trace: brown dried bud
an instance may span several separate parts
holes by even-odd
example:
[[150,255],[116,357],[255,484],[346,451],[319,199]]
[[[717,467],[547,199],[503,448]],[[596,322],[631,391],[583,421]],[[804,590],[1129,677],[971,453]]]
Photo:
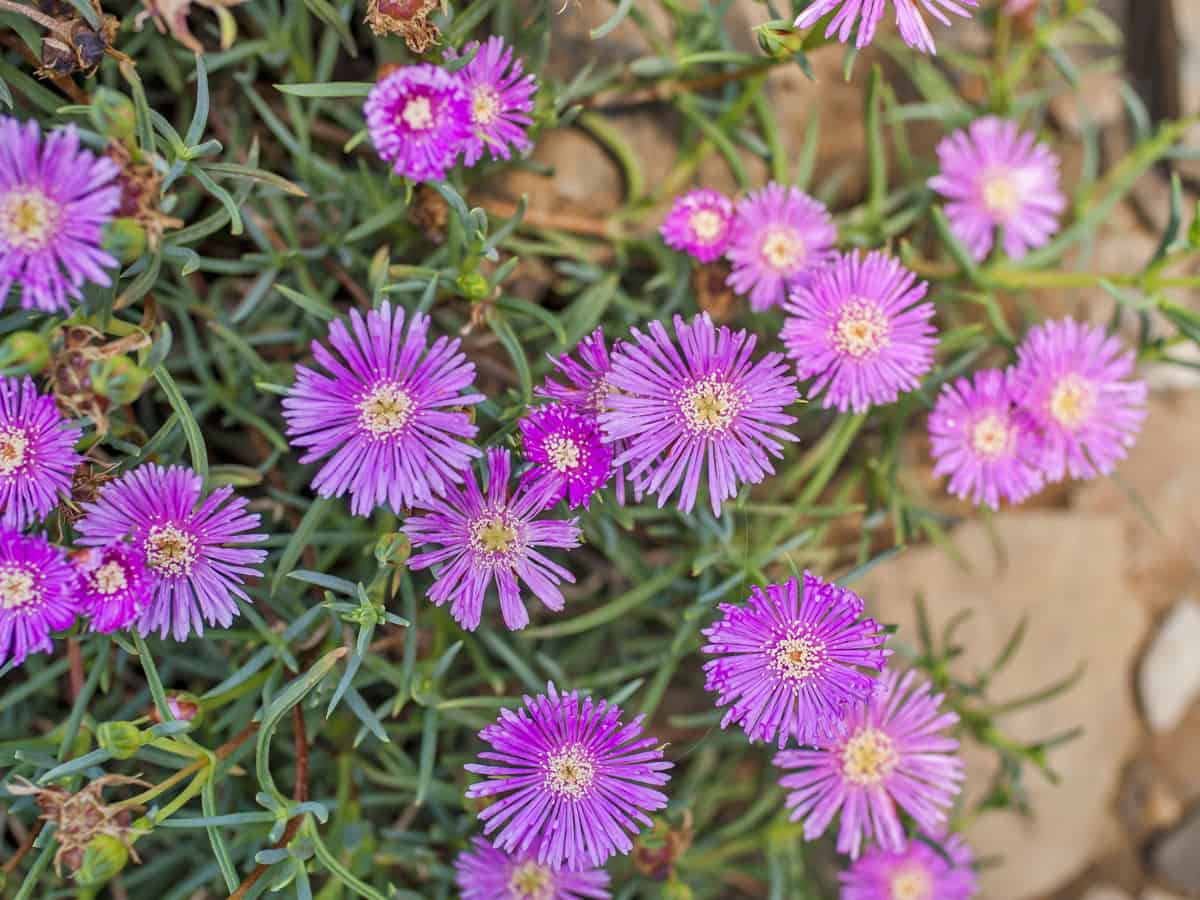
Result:
[[182,220],[165,215],[160,209],[163,177],[149,162],[134,163],[130,149],[124,144],[115,140],[108,143],[107,154],[120,168],[117,182],[121,189],[121,200],[115,216],[135,219],[145,232],[148,246],[152,251],[157,248],[167,228],[180,228],[184,224]]
[[366,22],[375,35],[399,34],[413,53],[421,54],[439,42],[441,35],[437,26],[428,21],[428,16],[438,5],[436,0],[368,0]]
[[439,245],[445,241],[450,215],[449,206],[445,199],[434,189],[423,183],[417,186],[413,196],[413,201],[408,210],[408,220],[422,231],[431,243]]
[[636,842],[632,857],[636,869],[645,877],[664,882],[672,876],[676,863],[692,844],[694,836],[691,811],[685,810],[679,827],[672,827],[665,819],[657,818],[651,831],[642,834]]
[[700,265],[693,271],[691,279],[692,286],[699,308],[710,315],[714,322],[721,323],[728,321],[736,312],[737,295],[731,287],[726,283],[731,271],[729,264],[721,259],[710,263]]
[[[62,13],[50,13],[61,21],[62,27],[43,37],[41,65],[36,74],[44,78],[70,75],[81,72],[87,76],[92,75],[114,43],[119,27],[119,21],[113,16],[103,14],[97,3],[92,3],[101,21],[100,31],[95,30],[79,17],[63,18]],[[67,13],[73,13],[73,9],[68,7]]]

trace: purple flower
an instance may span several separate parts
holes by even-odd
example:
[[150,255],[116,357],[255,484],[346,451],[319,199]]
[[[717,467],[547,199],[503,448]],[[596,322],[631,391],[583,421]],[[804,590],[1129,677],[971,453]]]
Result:
[[613,452],[611,446],[604,443],[596,420],[561,404],[552,404],[531,410],[520,422],[525,458],[534,464],[521,480],[537,493],[546,482],[553,488],[548,494],[547,505],[551,505],[566,496],[569,508],[587,505],[591,497],[605,485],[613,473]]
[[76,614],[75,601],[76,577],[61,548],[50,544],[42,535],[24,535],[7,528],[0,530],[0,666],[9,661],[19,666],[30,653],[52,651],[50,633],[71,627]]
[[763,311],[784,301],[789,288],[802,283],[810,273],[826,263],[832,255],[837,232],[826,207],[797,188],[770,183],[760,190],[749,194],[738,202],[727,257],[733,266],[727,284],[740,294],[749,296],[751,308],[756,311]]
[[102,547],[85,548],[72,555],[78,578],[78,605],[80,613],[90,617],[90,631],[108,633],[130,627],[142,614],[152,601],[152,577],[147,568],[145,556],[137,547],[119,542]]
[[919,839],[911,840],[902,852],[894,852],[879,848],[871,848],[847,870],[841,874],[841,900],[900,900],[904,898],[935,900],[970,900],[977,892],[977,878],[972,867],[973,855],[961,836],[954,834],[944,841],[939,850]]
[[524,698],[524,710],[502,710],[497,723],[481,730],[479,737],[493,747],[479,756],[496,764],[467,764],[467,771],[489,777],[466,791],[469,798],[500,797],[478,814],[487,835],[498,830],[495,846],[518,855],[527,854],[549,868],[576,871],[602,866],[613,853],[628,853],[632,847],[629,835],[652,823],[646,813],[664,808],[668,798],[656,788],[666,785],[672,763],[664,760],[656,738],[642,736],[642,715],[625,725],[619,707],[571,692],[560,694],[551,682],[545,695]]
[[43,143],[38,124],[0,116],[0,306],[14,283],[21,287],[21,307],[53,313],[70,311],[69,297],[79,300],[85,281],[107,286],[112,282],[106,270],[115,267],[118,262],[101,248],[103,231],[120,203],[116,163],[80,148],[79,133],[71,126],[50,133]]
[[993,369],[976,372],[973,382],[965,377],[944,385],[928,423],[933,458],[936,462],[934,475],[950,476],[949,491],[955,496],[998,509],[1001,496],[1014,505],[1039,492],[1043,484],[1042,463],[1042,438],[1031,417],[1015,406],[1011,383],[1011,373]]
[[782,441],[796,441],[796,437],[784,429],[796,420],[781,411],[800,397],[781,355],[771,352],[755,364],[750,360],[757,339],[746,331],[715,327],[706,314],[700,314],[689,325],[678,315],[673,321],[678,344],[672,342],[661,322],[650,322],[648,335],[634,329],[632,342],[617,347],[608,381],[617,390],[608,395],[610,410],[599,417],[608,439],[628,442],[616,464],[632,463],[631,478],[648,493],[657,493],[660,508],[678,488],[678,508],[689,512],[695,505],[702,474],[707,469],[708,494],[714,515],[719,515],[722,501],[735,496],[740,482],[758,483],[774,470],[767,455],[782,456]]
[[1037,142],[1034,133],[1019,131],[1016,123],[995,117],[984,117],[944,138],[937,147],[941,172],[929,180],[929,186],[949,200],[945,209],[952,233],[961,241],[978,261],[987,257],[993,245],[995,228],[1002,227],[1004,250],[1011,259],[1022,259],[1029,250],[1044,245],[1059,229],[1059,216],[1066,207],[1066,199],[1059,187],[1059,158],[1045,145]]
[[[861,49],[872,42],[877,25],[883,18],[886,8],[886,0],[814,0],[813,4],[804,10],[794,22],[795,28],[808,28],[833,11],[837,11],[826,31],[826,38],[836,34],[841,43],[848,43],[856,23],[859,23],[856,46]],[[949,12],[968,19],[971,14],[968,8],[978,6],[978,0],[892,0],[895,7],[897,24],[902,37],[908,46],[929,54],[936,54],[936,47],[931,33],[922,16],[918,3],[931,15],[944,25],[950,26],[951,22],[944,13]]]
[[297,365],[297,380],[282,403],[290,442],[309,451],[299,459],[304,464],[330,456],[311,483],[321,497],[350,495],[352,512],[363,517],[385,502],[395,512],[444,493],[450,484],[461,482],[472,458],[481,455],[469,442],[478,431],[462,408],[483,401],[483,395],[471,392],[475,369],[459,350],[459,340],[441,336],[428,346],[429,317],[415,312],[405,332],[405,310],[385,302],[364,316],[352,309],[349,330],[341,319],[330,324],[329,339],[333,352],[314,340],[312,348],[316,361],[328,375]]
[[[460,77],[469,100],[473,130],[464,147],[464,163],[471,167],[481,158],[486,145],[492,159],[508,160],[511,156],[511,148],[522,154],[533,147],[525,132],[532,123],[533,96],[538,88],[535,75],[523,73],[523,65],[500,36],[493,36],[481,45],[475,40],[464,46],[462,56],[479,47],[477,54],[461,71]],[[447,58],[457,58],[458,54],[450,51]]]
[[549,609],[560,612],[565,602],[558,585],[561,581],[574,582],[574,575],[542,554],[536,547],[571,549],[579,545],[581,533],[574,520],[543,520],[536,518],[545,508],[554,485],[544,482],[535,490],[523,485],[509,496],[511,457],[508,450],[494,448],[487,451],[486,495],[473,477],[467,477],[465,488],[448,487],[444,499],[431,499],[418,504],[430,514],[409,516],[403,529],[415,545],[436,544],[441,548],[416,555],[409,560],[409,568],[416,570],[441,565],[427,597],[438,606],[450,599],[452,616],[465,630],[474,631],[480,622],[484,598],[489,586],[495,580],[504,622],[511,631],[524,628],[530,621],[520,593],[520,581]]
[[32,379],[27,375],[22,381],[15,378],[0,379],[0,516],[0,526],[19,530],[44,517],[58,505],[60,493],[70,494],[73,472],[82,459],[73,449],[83,429],[63,419],[52,396],[39,394]]
[[942,695],[931,696],[927,680],[913,686],[918,673],[911,669],[903,677],[889,668],[879,679],[880,689],[865,703],[852,708],[847,718],[848,733],[825,750],[784,750],[775,755],[775,765],[799,771],[782,777],[780,784],[791,791],[786,800],[793,821],[804,819],[804,838],[811,841],[821,836],[840,809],[842,813],[836,850],[857,859],[866,839],[873,838],[883,849],[899,853],[906,848],[905,834],[896,811],[897,804],[927,833],[937,833],[945,822],[945,812],[963,784],[964,766],[955,754],[959,741],[939,733],[959,721],[954,712],[941,712]]
[[1091,478],[1098,474],[1110,475],[1135,441],[1146,413],[1147,387],[1144,382],[1129,380],[1136,364],[1133,352],[1125,349],[1116,337],[1107,336],[1102,328],[1086,325],[1069,318],[1045,322],[1031,329],[1017,350],[1019,360],[1012,378],[1012,394],[1040,428],[1044,437],[1043,470],[1049,481],[1061,481],[1068,472],[1072,478]]
[[608,900],[611,896],[608,887],[610,879],[608,873],[600,869],[591,869],[578,872],[555,871],[526,854],[515,857],[493,847],[479,837],[472,839],[472,848],[461,852],[455,861],[456,883],[461,893],[461,900],[593,900]]
[[437,66],[423,63],[401,67],[380,80],[370,91],[364,107],[364,113],[372,143],[383,160],[392,164],[396,174],[418,181],[441,180],[473,136],[471,103],[461,79]]
[[812,394],[825,391],[822,407],[862,412],[873,406],[894,402],[902,391],[914,390],[933,364],[933,349],[936,343],[932,303],[923,302],[928,284],[920,281],[894,258],[878,250],[862,258],[856,250],[814,274],[808,284],[796,289],[786,307],[788,317],[780,334],[789,355],[795,360],[799,378],[815,377]]
[[238,613],[235,597],[250,602],[242,586],[244,576],[260,576],[257,567],[267,557],[265,549],[249,549],[242,546],[266,540],[267,535],[253,532],[260,527],[260,516],[246,511],[247,499],[233,496],[232,487],[221,487],[204,498],[200,476],[186,467],[146,464],[130,471],[103,487],[98,501],[84,505],[84,516],[77,524],[81,546],[104,546],[128,538],[145,560],[153,599],[136,623],[143,636],[155,630],[164,638],[169,630],[176,641],[186,640],[191,633],[203,634],[204,624],[228,627]]
[[671,210],[660,229],[665,242],[669,247],[689,254],[697,260],[704,263],[712,262],[724,253],[730,241],[734,215],[733,203],[720,192],[709,189],[699,189],[677,197]]
[[881,670],[891,651],[880,649],[887,636],[875,620],[863,617],[864,603],[856,594],[804,572],[802,592],[795,577],[783,585],[753,586],[747,606],[720,604],[723,617],[702,632],[710,642],[701,650],[719,657],[704,664],[707,690],[719,692],[718,705],[732,704],[720,725],[740,724],[752,742],[777,740],[781,749],[792,736],[801,744],[823,744],[844,734],[847,708],[869,698],[878,680],[861,669]]

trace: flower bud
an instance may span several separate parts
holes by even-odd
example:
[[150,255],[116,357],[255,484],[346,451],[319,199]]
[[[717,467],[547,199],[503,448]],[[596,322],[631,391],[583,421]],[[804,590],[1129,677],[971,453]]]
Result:
[[128,97],[114,90],[104,87],[99,87],[94,95],[88,107],[89,116],[95,129],[111,138],[132,145],[136,130],[136,115],[134,105]]
[[13,374],[38,373],[45,367],[49,359],[50,352],[48,340],[41,334],[31,331],[19,331],[11,334],[0,344],[0,367]]
[[689,885],[675,878],[673,878],[664,884],[660,895],[663,900],[693,900],[693,892]]
[[136,261],[145,251],[148,243],[145,229],[134,218],[120,217],[112,220],[105,229],[103,247],[119,259],[122,264],[128,265]]
[[125,721],[104,722],[97,728],[97,742],[99,747],[109,751],[116,759],[123,760],[131,758],[146,743],[146,735],[133,723]]
[[75,881],[82,886],[101,886],[123,870],[129,859],[129,850],[119,838],[109,834],[99,834],[92,838],[85,848],[82,862],[75,874]]
[[140,367],[128,357],[123,355],[95,361],[92,366],[92,380],[94,391],[120,405],[132,403],[140,396],[150,376],[148,371]]
[[374,553],[377,561],[382,565],[387,565],[398,568],[405,564],[411,553],[411,545],[406,535],[399,532],[390,532],[382,535],[376,543]]
[[469,272],[459,276],[457,280],[457,286],[466,298],[475,301],[480,301],[488,298],[491,293],[491,287],[485,277],[478,272]]

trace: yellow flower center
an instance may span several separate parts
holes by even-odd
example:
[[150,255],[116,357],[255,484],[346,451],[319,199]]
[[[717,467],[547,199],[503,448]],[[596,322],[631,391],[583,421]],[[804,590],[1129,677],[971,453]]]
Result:
[[890,900],[936,900],[933,891],[933,884],[928,872],[923,868],[911,865],[898,870],[892,877],[890,883]]
[[577,443],[570,438],[556,435],[550,438],[546,444],[547,455],[552,467],[561,474],[578,467],[582,453]]
[[0,476],[9,476],[24,465],[26,461],[29,441],[27,431],[16,426],[0,430]]
[[1095,389],[1088,381],[1073,373],[1063,377],[1054,388],[1050,401],[1050,412],[1054,419],[1066,428],[1073,430],[1077,428],[1087,420],[1091,414],[1095,403]]
[[11,191],[0,197],[0,242],[18,250],[28,253],[36,252],[46,247],[62,215],[62,207],[39,189],[26,186]]
[[0,608],[7,609],[14,609],[27,604],[34,600],[36,595],[34,576],[28,569],[17,565],[10,565],[0,568]]
[[814,636],[801,634],[779,640],[769,652],[770,660],[768,667],[782,678],[791,682],[796,686],[822,668],[826,658],[826,645]]
[[695,383],[683,393],[679,406],[687,426],[692,431],[714,433],[727,431],[743,405],[743,399],[730,384],[713,375]]
[[888,319],[879,304],[872,300],[861,298],[854,298],[842,308],[840,316],[833,329],[832,342],[839,352],[859,360],[873,356],[888,345],[890,330]]
[[480,125],[489,125],[499,117],[500,109],[500,97],[494,87],[485,84],[477,86],[472,95],[472,109],[474,121]]
[[553,876],[549,869],[530,861],[514,868],[508,886],[512,900],[553,900]]
[[972,446],[976,454],[992,461],[1003,455],[1008,447],[1011,432],[1007,422],[1001,416],[994,414],[989,414],[975,424],[972,430],[971,439]]
[[198,554],[195,538],[172,524],[153,526],[145,542],[144,549],[148,566],[170,577],[189,575]]
[[545,786],[554,793],[572,799],[578,799],[584,796],[593,783],[595,776],[595,765],[591,755],[582,745],[571,745],[550,757],[546,764]]
[[401,432],[412,416],[414,405],[411,396],[398,385],[389,383],[378,385],[358,406],[359,412],[359,423],[373,438],[380,439],[394,436]]
[[519,548],[520,540],[516,525],[509,518],[504,510],[487,513],[470,524],[470,544],[475,551],[493,557],[507,557]]
[[1020,203],[1020,197],[1010,172],[1006,171],[996,171],[984,177],[982,185],[982,194],[984,204],[994,217],[1001,219],[1011,216],[1017,209]]
[[431,128],[435,122],[430,98],[426,96],[417,96],[408,100],[400,114],[405,123],[411,130],[425,130]]
[[872,727],[864,727],[847,740],[840,752],[843,776],[848,781],[856,785],[867,786],[878,784],[890,775],[900,761],[891,737]]
[[776,228],[768,231],[762,243],[761,254],[767,264],[781,273],[789,273],[802,263],[806,254],[805,245],[795,230],[788,228]]
[[91,577],[96,590],[101,594],[110,595],[117,593],[127,587],[127,580],[124,568],[115,560],[103,565],[93,572]]
[[693,213],[689,220],[690,227],[697,238],[706,243],[715,239],[720,233],[722,226],[722,218],[714,211],[707,209],[703,209]]

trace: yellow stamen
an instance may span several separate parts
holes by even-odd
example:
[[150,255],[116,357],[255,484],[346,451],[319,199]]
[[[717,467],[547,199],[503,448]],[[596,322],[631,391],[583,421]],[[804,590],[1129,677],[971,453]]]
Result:
[[547,761],[546,766],[545,786],[554,793],[573,799],[578,799],[584,796],[593,783],[595,775],[595,765],[590,753],[581,745],[572,745],[551,756]]
[[870,727],[864,727],[847,740],[840,752],[843,775],[846,780],[854,784],[866,786],[877,784],[885,779],[895,768],[899,760],[893,741],[887,734]]
[[854,298],[842,308],[840,316],[831,336],[834,346],[842,353],[861,360],[875,355],[889,344],[890,327],[887,317],[877,302],[863,298]]

